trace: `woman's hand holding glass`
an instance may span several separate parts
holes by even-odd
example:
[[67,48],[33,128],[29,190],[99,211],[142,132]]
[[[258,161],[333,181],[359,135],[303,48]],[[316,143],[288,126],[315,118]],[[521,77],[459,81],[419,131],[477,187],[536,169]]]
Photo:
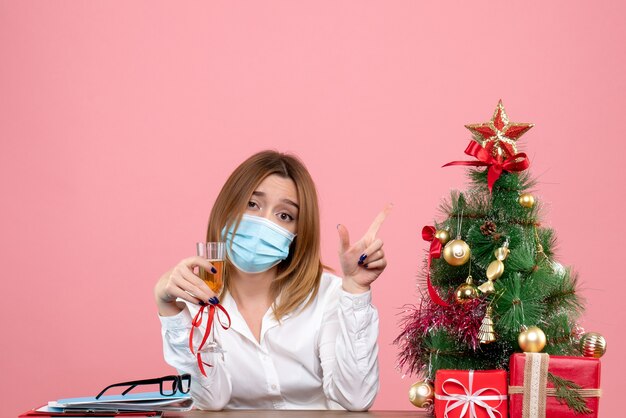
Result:
[[[199,267],[198,275],[204,281],[211,291],[217,294],[222,292],[224,285],[223,274],[224,270],[225,242],[200,242],[196,244],[197,255],[209,260],[212,265],[210,269]],[[230,318],[227,312],[219,303],[218,297],[214,296],[207,301],[212,305],[207,311],[207,325],[204,338],[197,350],[207,352],[216,352],[220,353],[224,352],[215,339],[215,323],[217,319],[225,330],[230,327]],[[202,307],[192,322],[193,327],[201,327],[203,318],[203,311],[207,304],[201,303]],[[221,322],[218,310],[216,316],[216,307],[220,309],[226,316],[229,319],[227,324]],[[198,364],[203,374],[206,375],[202,364],[210,365],[203,362],[198,352]],[[193,332],[190,336],[190,349],[194,353],[193,342]]]
[[364,236],[358,241],[351,245],[347,228],[341,224],[337,227],[340,240],[339,253],[340,264],[343,271],[343,286],[344,290],[350,293],[362,293],[368,291],[372,282],[376,280],[384,270],[387,265],[387,261],[383,249],[383,241],[376,236],[381,225],[392,208],[392,204],[388,204],[377,216],[372,223]]
[[[221,328],[228,329],[230,325],[230,318],[227,312],[219,303],[218,294],[222,291],[224,283],[223,279],[225,246],[223,242],[202,242],[196,244],[197,256],[184,259],[170,271],[162,276],[155,287],[155,296],[160,316],[172,316],[179,313],[185,307],[176,303],[176,299],[180,298],[184,300],[201,306],[192,321],[189,337],[189,348],[192,354],[197,358],[199,370],[206,376],[204,365],[211,366],[202,359],[202,352],[224,353],[219,344],[215,339],[215,320],[220,321]],[[194,330],[201,327],[205,316],[208,320],[199,345],[194,337]],[[225,315],[227,322],[222,322],[219,311]]]
[[[183,307],[176,304],[176,299],[179,298],[194,304],[210,303],[209,300],[217,295],[198,274],[202,274],[203,271],[210,272],[217,272],[217,268],[207,259],[203,256],[193,256],[182,260],[172,269],[163,275],[157,283],[154,290],[155,298],[159,309],[159,313],[163,316],[169,316],[174,315],[180,312]],[[193,271],[197,269],[198,275]]]

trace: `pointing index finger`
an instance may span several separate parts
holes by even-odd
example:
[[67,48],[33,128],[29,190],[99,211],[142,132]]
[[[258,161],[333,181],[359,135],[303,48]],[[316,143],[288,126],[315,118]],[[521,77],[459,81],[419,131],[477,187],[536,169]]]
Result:
[[367,237],[374,239],[379,229],[383,223],[389,213],[393,209],[393,204],[389,203],[376,217],[370,226],[366,234]]

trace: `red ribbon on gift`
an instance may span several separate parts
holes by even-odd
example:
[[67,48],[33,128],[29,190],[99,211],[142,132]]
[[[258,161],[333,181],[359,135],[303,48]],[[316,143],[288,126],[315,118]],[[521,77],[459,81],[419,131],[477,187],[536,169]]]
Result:
[[456,161],[445,164],[443,167],[452,166],[488,166],[488,186],[491,193],[494,184],[499,178],[503,171],[512,172],[519,172],[525,170],[529,167],[530,163],[526,154],[522,153],[515,154],[505,160],[500,156],[494,157],[492,153],[492,142],[488,143],[487,147],[483,147],[479,142],[471,141],[467,147],[465,153],[478,159],[480,161]]
[[[507,400],[506,394],[502,394],[495,388],[482,388],[475,391],[473,389],[474,370],[469,370],[469,383],[467,388],[459,380],[451,378],[444,381],[441,387],[445,395],[434,394],[437,400],[447,401],[443,418],[448,418],[456,408],[461,408],[458,418],[463,418],[467,415],[471,418],[478,418],[477,408],[484,410],[490,418],[496,418],[496,414],[501,418],[503,418],[502,413],[497,409],[501,404]],[[452,388],[450,393],[445,389],[446,384],[459,387],[463,390],[464,394],[456,394]],[[498,405],[490,406],[486,401],[499,401]],[[485,392],[493,392],[498,395],[484,395]]]
[[[201,351],[211,332],[214,319],[216,315],[216,309],[220,309],[217,312],[218,322],[224,330],[230,329],[231,321],[230,317],[226,309],[221,304],[217,303],[218,304],[206,304],[202,305],[198,312],[192,320],[192,327],[189,336],[189,346],[191,353],[197,356],[198,365],[201,372],[206,378],[207,375],[204,366],[213,367],[212,365],[203,361],[201,357]],[[200,327],[206,307],[208,310],[206,331],[203,336],[201,343],[196,352],[194,352],[193,341],[194,329]],[[220,311],[224,313],[228,321],[226,326],[221,319],[219,313]]]
[[424,226],[422,232],[422,238],[426,241],[431,242],[428,259],[427,274],[427,286],[430,297],[438,306],[447,307],[451,306],[446,301],[441,298],[432,284],[430,277],[431,262],[433,258],[441,258],[442,243],[435,237],[436,229],[434,226]]

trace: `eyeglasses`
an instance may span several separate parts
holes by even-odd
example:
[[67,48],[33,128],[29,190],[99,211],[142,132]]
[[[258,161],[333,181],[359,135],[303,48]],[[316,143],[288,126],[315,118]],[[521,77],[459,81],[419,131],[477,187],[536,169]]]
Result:
[[[110,385],[103,389],[94,399],[98,399],[108,390],[114,387],[130,386],[123,391],[121,395],[125,395],[137,386],[142,386],[155,384],[159,384],[160,394],[164,396],[172,396],[179,391],[184,394],[188,393],[190,389],[191,379],[190,374],[185,374],[181,375],[170,375],[157,378],[124,382]],[[171,389],[169,385],[171,381]]]

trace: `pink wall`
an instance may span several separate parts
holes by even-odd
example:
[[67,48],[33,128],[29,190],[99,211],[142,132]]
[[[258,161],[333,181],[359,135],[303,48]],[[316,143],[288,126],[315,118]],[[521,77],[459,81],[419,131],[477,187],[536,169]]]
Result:
[[184,2],[1,1],[0,6],[0,229],[2,270],[0,416],[9,416],[57,397],[92,394],[107,383],[170,372],[162,359],[158,321],[150,292],[157,277],[179,259],[193,253],[195,240],[202,239],[211,203],[228,173],[251,152],[266,148],[294,151],[308,164],[321,194],[325,262],[337,267],[336,223],[344,223],[356,237],[388,200],[396,205],[382,230],[391,266],[375,285],[375,300],[381,315],[381,390],[376,409],[411,409],[406,390],[415,379],[395,371],[397,320],[402,305],[416,302],[415,277],[425,246],[420,237],[421,227],[435,218],[440,199],[465,183],[462,168],[440,169],[442,163],[461,158],[469,136],[463,124],[486,121],[501,97],[512,120],[537,124],[521,141],[540,183],[537,194],[548,209],[546,220],[560,236],[560,261],[575,265],[581,275],[588,306],[584,327],[604,333],[610,344],[604,360],[602,416],[617,410],[625,369],[621,351],[624,347],[622,240],[626,234],[623,217],[625,73],[626,6],[621,2],[592,2],[581,7],[569,2],[380,2],[358,1]]

